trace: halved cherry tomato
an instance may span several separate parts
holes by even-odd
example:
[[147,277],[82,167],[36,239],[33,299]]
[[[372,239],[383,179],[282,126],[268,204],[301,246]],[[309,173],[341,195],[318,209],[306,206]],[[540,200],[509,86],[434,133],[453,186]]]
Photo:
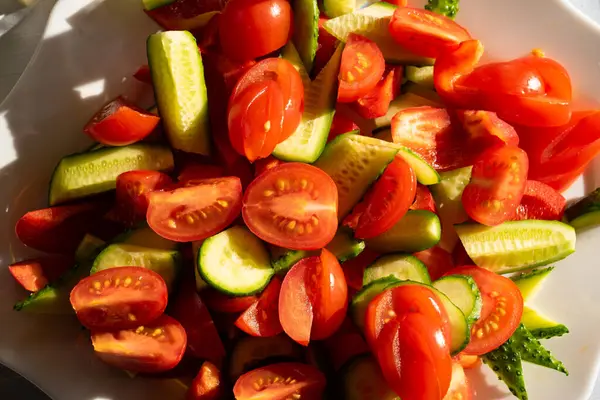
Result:
[[340,326],[344,320],[347,308],[347,288],[343,272],[336,258],[328,250],[323,249],[320,256],[314,256],[302,259],[290,269],[283,282],[279,299],[279,318],[282,326],[287,335],[300,344],[306,346],[311,339],[316,340],[324,339],[332,335]]
[[453,362],[452,367],[452,376],[451,380],[450,385],[446,394],[443,398],[443,400],[470,400],[473,395],[466,375],[462,365],[458,362]]
[[323,171],[310,165],[299,163],[286,163],[269,170],[257,177],[249,186],[244,196],[242,213],[245,223],[252,232],[266,242],[289,249],[306,250],[314,250],[322,248],[331,241],[337,229],[337,189],[332,179]]
[[452,362],[449,351],[449,345],[442,331],[441,325],[434,322],[423,314],[415,313],[408,313],[401,320],[394,318],[383,328],[374,348],[384,376],[389,386],[404,400],[441,399],[446,393],[450,385],[452,374]]
[[70,294],[70,302],[81,324],[90,329],[102,330],[115,329],[126,329],[146,324],[158,318],[166,308],[167,300],[167,288],[165,282],[161,276],[155,272],[141,267],[118,267],[103,270],[81,280],[73,289]]
[[207,179],[194,186],[179,188],[171,191],[157,192],[150,193],[147,217],[148,225],[158,234],[170,240],[181,242],[195,241],[204,239],[222,230],[234,221],[240,213],[242,189],[239,178],[233,177],[224,177],[226,178]]
[[224,53],[230,58],[236,60],[250,60],[266,55],[284,46],[290,38],[292,22],[292,10],[289,2],[284,0],[230,0],[224,8],[219,21],[219,32],[220,42]]
[[20,241],[27,246],[43,252],[55,254],[73,254],[83,237],[94,224],[100,219],[110,206],[110,202],[100,201],[89,201],[76,204],[72,204],[47,208],[28,212],[17,221],[15,228],[16,234]]
[[96,355],[106,363],[117,368],[133,372],[155,373],[169,370],[175,367],[183,357],[186,346],[186,334],[184,329],[178,321],[166,315],[162,315],[157,318],[135,328],[109,332],[101,331],[92,331],[91,338]]
[[481,355],[489,352],[497,348],[510,338],[520,324],[523,308],[523,300],[520,290],[512,280],[476,266],[462,266],[454,269],[445,275],[455,274],[471,276],[475,281],[481,293],[483,301],[483,306],[480,318],[472,327],[471,341],[462,352],[469,355]]
[[453,20],[445,16],[430,11],[408,7],[398,7],[394,13],[389,25],[389,30],[393,39],[403,47],[420,56],[436,58],[442,53],[453,46],[471,38],[469,32]]
[[451,254],[439,246],[435,246],[420,252],[414,253],[414,256],[424,263],[433,282],[438,279],[455,266]]
[[187,164],[181,171],[178,176],[178,182],[187,186],[193,186],[199,183],[203,180],[208,179],[216,178],[220,178],[225,176],[225,172],[223,167],[217,165],[205,164]]
[[254,83],[265,81],[273,81],[277,83],[283,95],[284,115],[279,142],[284,140],[294,133],[300,122],[304,108],[304,89],[301,77],[299,73],[289,61],[281,58],[268,58],[259,62],[248,70],[238,81],[231,95],[232,101],[247,88]]
[[386,168],[381,176],[367,194],[364,201],[365,205],[358,204],[355,208],[360,214],[355,230],[355,237],[362,239],[372,238],[390,229],[405,215],[415,198],[417,180],[415,174],[409,164],[400,157],[396,157]]
[[366,95],[373,90],[381,79],[385,69],[385,62],[382,54],[376,43],[365,37],[352,33],[348,37],[347,41],[342,53],[339,76],[338,99],[339,102],[352,102]]
[[541,182],[529,180],[525,184],[525,190],[521,202],[517,208],[516,213],[513,219],[518,220],[530,219],[543,220],[561,220],[565,211],[566,203],[566,199],[553,188]]
[[342,113],[336,110],[329,133],[328,142],[332,140],[336,137],[342,134],[350,132],[359,130],[359,127],[355,124],[353,120],[349,118]]
[[233,297],[222,293],[212,288],[207,288],[201,291],[201,298],[206,304],[208,308],[214,311],[228,313],[239,313],[247,310],[250,306],[258,301],[258,297],[254,296]]
[[523,196],[528,172],[528,161],[527,154],[522,150],[514,146],[493,147],[480,155],[475,161],[472,171],[471,182],[465,187],[462,197],[462,204],[467,214],[476,221],[489,226],[497,225],[512,218]]
[[174,2],[150,11],[145,11],[148,15],[160,25],[167,30],[194,30],[202,27],[209,21],[206,13],[222,10],[227,0],[175,0]]
[[469,369],[474,368],[479,366],[482,362],[480,357],[475,355],[471,355],[465,354],[461,352],[456,356],[454,357],[455,361],[459,363],[463,368],[464,369]]
[[414,203],[410,207],[410,209],[417,210],[426,210],[435,213],[437,212],[435,202],[431,193],[427,186],[418,183],[416,189],[415,199]]
[[398,95],[403,75],[403,70],[402,66],[395,66],[391,67],[387,67],[380,82],[368,93],[364,96],[358,99],[354,105],[354,109],[363,117],[369,119],[380,117],[385,115],[388,111],[390,102]]
[[317,369],[307,364],[295,363],[290,362],[274,364],[253,370],[241,376],[236,382],[233,390],[236,400],[285,400],[291,398],[293,399],[296,394],[298,398],[315,399],[321,398],[323,392],[326,384],[326,377]]
[[222,385],[221,371],[211,362],[205,361],[202,365],[198,373],[188,390],[186,400],[217,400],[221,399],[224,392]]
[[284,331],[279,320],[279,313],[278,309],[279,301],[279,297],[281,286],[281,281],[278,277],[274,277],[256,302],[243,312],[236,321],[235,325],[244,332],[250,335],[260,337],[268,337],[276,335]]
[[148,170],[137,170],[123,173],[118,176],[116,182],[116,193],[117,211],[122,222],[132,225],[145,219],[148,208],[148,193],[166,188],[173,183],[172,179],[167,175],[161,172]]
[[373,263],[380,255],[367,248],[358,255],[358,256],[343,263],[341,266],[343,270],[348,287],[358,290],[362,289],[363,283],[364,271],[366,267]]
[[316,77],[320,71],[324,68],[327,63],[331,58],[335,51],[337,43],[337,38],[330,33],[324,28],[324,24],[328,19],[323,13],[319,18],[318,44],[311,76]]
[[96,113],[84,128],[84,132],[97,142],[110,146],[123,146],[131,144],[141,140],[150,134],[156,127],[160,121],[159,117],[144,110],[127,101],[120,96],[104,105],[101,110]]
[[269,157],[262,159],[257,160],[254,164],[254,171],[255,169],[254,176],[256,177],[260,175],[264,172],[271,169],[276,167],[284,163],[284,162],[270,155]]
[[137,71],[133,74],[133,77],[137,79],[138,81],[152,85],[152,79],[150,70],[148,65],[144,64],[139,67]]
[[24,289],[32,292],[36,292],[43,288],[50,282],[54,281],[74,265],[74,258],[70,256],[45,256],[21,261],[11,264],[8,268],[10,273],[15,279]]

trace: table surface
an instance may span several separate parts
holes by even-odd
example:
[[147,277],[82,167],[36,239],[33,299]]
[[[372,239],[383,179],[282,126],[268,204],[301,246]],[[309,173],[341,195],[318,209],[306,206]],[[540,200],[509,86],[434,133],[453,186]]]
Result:
[[[39,0],[37,6],[33,8],[30,15],[14,28],[0,38],[0,52],[3,56],[0,65],[0,104],[6,98],[28,64],[40,38],[43,33],[49,13],[56,0]],[[42,392],[33,385],[29,384],[26,380],[8,369],[0,365],[0,399],[7,399],[50,400]],[[587,16],[600,23],[600,0],[569,0]],[[600,400],[600,379],[590,399],[591,400]]]

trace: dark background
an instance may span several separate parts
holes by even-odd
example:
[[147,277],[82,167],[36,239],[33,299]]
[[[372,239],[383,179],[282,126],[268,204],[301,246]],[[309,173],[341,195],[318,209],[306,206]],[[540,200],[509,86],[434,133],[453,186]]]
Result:
[[22,377],[4,366],[0,365],[0,399],[7,400],[51,400],[42,391]]

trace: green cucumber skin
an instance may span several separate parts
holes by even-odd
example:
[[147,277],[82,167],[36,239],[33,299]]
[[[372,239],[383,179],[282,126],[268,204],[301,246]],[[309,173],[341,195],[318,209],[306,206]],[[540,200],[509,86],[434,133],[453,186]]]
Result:
[[[418,282],[423,284],[430,285],[431,281],[426,266],[417,258],[411,255],[405,254],[394,254],[380,257],[372,264],[365,269],[363,280],[363,286],[368,284],[373,281],[389,276],[393,276],[400,281]],[[403,276],[398,274],[407,272],[417,274],[412,276]],[[391,269],[390,267],[396,263],[400,263],[397,268]]]
[[581,216],[591,212],[600,211],[600,188],[597,188],[582,199],[571,205],[565,210],[565,216],[567,220],[572,221],[577,218]]
[[503,344],[498,348],[482,356],[483,362],[488,365],[507,386],[512,394],[520,400],[527,400],[528,396],[525,385],[522,366],[521,356],[513,346],[514,339],[511,337]]
[[569,224],[574,227],[578,231],[580,231],[600,225],[600,211],[590,211],[570,221]]
[[550,319],[542,315],[534,309],[526,305],[523,310],[523,314],[520,322],[527,328],[536,339],[547,339],[563,335],[569,333],[569,329],[564,325]]
[[284,252],[279,257],[275,258],[272,256],[271,264],[276,274],[281,275],[285,275],[289,270],[292,266],[302,259],[311,255],[311,253],[303,250],[296,250],[282,249]]
[[319,10],[317,0],[294,0],[292,4],[294,12],[294,30],[292,40],[298,52],[305,67],[306,71],[311,72],[318,45],[319,27]]
[[379,252],[384,253],[406,252],[413,253],[428,249],[436,245],[440,240],[442,233],[440,221],[438,216],[430,211],[426,210],[409,210],[391,229],[371,239],[366,240],[367,247]]
[[[432,286],[444,293],[455,305],[461,309],[465,315],[469,324],[470,325],[474,323],[479,319],[483,303],[480,291],[476,283],[472,277],[464,275],[453,275],[441,278],[434,282],[433,282]],[[469,286],[470,294],[474,299],[474,304],[467,315],[467,310],[462,309],[457,303],[452,296],[445,292],[440,286],[440,282],[448,281],[458,279],[463,280],[465,285]]]
[[561,372],[568,376],[569,374],[562,362],[558,360],[525,328],[521,323],[511,338],[513,338],[511,345],[515,351],[521,355],[522,360]]
[[428,89],[434,89],[433,76],[433,66],[418,67],[414,66],[407,66],[405,69],[405,74],[407,79],[412,82],[420,85]]
[[535,269],[529,272],[527,272],[511,277],[511,278],[520,290],[523,298],[524,302],[533,297],[540,289],[542,284],[548,276],[554,269],[552,266],[547,268]]
[[534,338],[539,339],[548,339],[562,336],[569,333],[569,329],[563,324],[558,325],[553,327],[545,328],[532,329],[530,331]]

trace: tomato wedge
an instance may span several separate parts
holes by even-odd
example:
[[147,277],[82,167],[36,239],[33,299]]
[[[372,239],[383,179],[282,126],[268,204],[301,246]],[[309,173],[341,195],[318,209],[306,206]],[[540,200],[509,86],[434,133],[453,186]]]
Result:
[[269,170],[257,177],[249,186],[244,196],[242,211],[243,219],[250,230],[264,241],[284,248],[300,250],[314,250],[322,248],[331,241],[337,229],[337,189],[332,179],[323,171],[310,165],[299,163],[286,163]]
[[278,277],[274,277],[265,289],[258,300],[242,313],[234,324],[241,330],[250,335],[260,337],[268,337],[277,335],[283,331],[279,318],[279,313],[278,309],[279,301],[279,297],[281,286],[281,281]]
[[328,142],[332,140],[336,137],[342,134],[354,131],[359,131],[360,128],[356,125],[352,119],[343,114],[343,112],[336,108],[333,119],[328,138]]
[[478,110],[457,110],[456,114],[468,136],[471,143],[470,146],[480,149],[484,149],[496,145],[500,145],[519,146],[519,137],[515,129],[510,125],[502,120],[493,112]]
[[439,246],[434,246],[429,249],[414,253],[414,256],[424,263],[433,282],[438,279],[455,266],[451,254]]
[[84,128],[84,132],[97,142],[110,146],[125,146],[136,142],[148,136],[156,127],[160,121],[159,117],[143,110],[119,96],[119,97],[104,105],[92,118]]
[[285,400],[296,397],[296,398],[317,399],[321,397],[326,384],[326,377],[317,369],[307,364],[295,363],[289,363],[274,364],[251,371],[241,376],[236,382],[233,390],[236,400]]
[[81,280],[73,289],[70,294],[70,302],[81,324],[92,330],[127,329],[147,324],[159,317],[165,310],[167,303],[167,288],[165,282],[161,276],[155,272],[141,267],[119,267],[103,270]]
[[186,397],[186,400],[217,400],[221,399],[224,391],[222,384],[221,372],[215,365],[210,362],[206,361],[202,365],[199,371],[188,390]]
[[553,188],[541,182],[528,180],[525,186],[525,190],[521,202],[517,208],[516,213],[513,219],[518,220],[530,219],[543,220],[562,220],[563,215],[566,207],[566,199]]
[[24,289],[32,292],[36,292],[45,287],[48,283],[56,280],[65,272],[73,266],[75,262],[73,257],[69,256],[45,256],[21,261],[11,264],[8,268],[10,273],[15,279]]
[[481,292],[483,303],[481,317],[472,327],[471,341],[462,352],[468,355],[480,355],[485,354],[497,348],[510,338],[519,325],[523,310],[523,300],[520,290],[512,280],[476,266],[462,266],[454,269],[447,274],[468,275],[474,279]]
[[528,161],[527,154],[519,148],[511,146],[490,148],[478,157],[473,165],[471,181],[466,187],[462,196],[462,203],[465,210],[472,219],[483,224],[493,226],[509,220],[513,217],[524,193],[528,170]]
[[148,64],[144,64],[139,67],[137,71],[133,74],[133,77],[137,79],[138,81],[152,85],[152,79],[150,70]]
[[184,328],[174,319],[166,315],[162,315],[157,318],[135,328],[110,332],[100,331],[92,331],[91,338],[95,353],[104,362],[114,367],[133,372],[153,373],[166,371],[175,367],[181,360],[184,354],[186,346],[186,334]]
[[442,53],[453,46],[471,38],[469,32],[453,20],[445,16],[430,11],[408,7],[398,7],[394,13],[389,25],[389,30],[394,40],[403,47],[420,56],[436,58]]
[[149,205],[147,213],[147,221],[149,226],[158,234],[170,240],[184,242],[202,240],[222,230],[233,222],[240,213],[242,189],[240,179],[232,176],[224,178],[210,179],[202,181],[195,186],[183,187],[171,191],[153,192],[149,195]]
[[364,118],[370,119],[384,116],[388,111],[390,102],[399,94],[403,73],[403,66],[390,66],[386,68],[382,78],[372,90],[364,96],[358,99],[354,105],[354,109]]
[[435,202],[431,193],[427,186],[418,183],[416,189],[415,199],[414,203],[410,207],[410,209],[417,210],[426,210],[437,214],[436,206]]
[[468,400],[472,399],[473,395],[466,375],[462,365],[458,362],[453,362],[452,367],[452,376],[451,380],[450,385],[446,394],[443,398],[443,400]]
[[167,175],[161,172],[146,170],[137,170],[123,173],[118,176],[116,182],[116,192],[117,212],[122,222],[132,225],[145,219],[148,207],[148,194],[154,191],[163,189],[169,186],[173,183],[172,179]]
[[381,79],[385,69],[385,62],[382,54],[376,43],[365,37],[352,33],[348,37],[342,55],[339,75],[338,102],[352,102],[366,95],[373,90]]

